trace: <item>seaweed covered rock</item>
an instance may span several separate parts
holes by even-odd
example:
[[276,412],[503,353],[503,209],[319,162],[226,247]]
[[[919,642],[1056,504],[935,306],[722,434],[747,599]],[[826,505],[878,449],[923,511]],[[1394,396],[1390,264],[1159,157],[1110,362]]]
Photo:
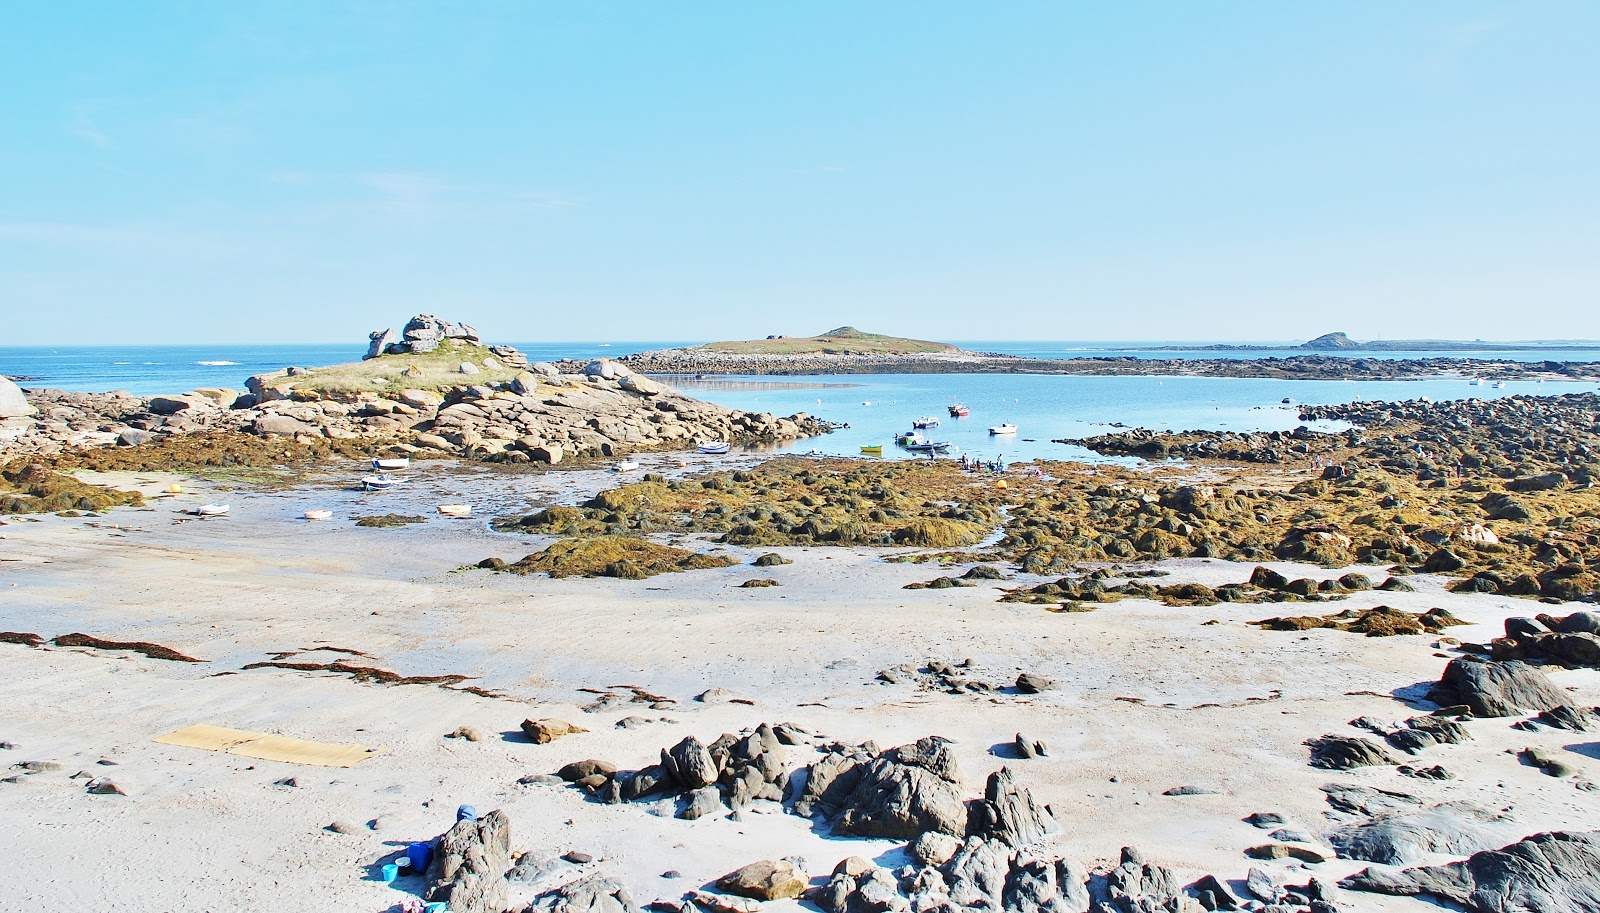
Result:
[[1600,908],[1600,831],[1539,833],[1498,849],[1476,852],[1464,861],[1399,871],[1367,869],[1340,882],[1341,888],[1400,896],[1430,895],[1482,913],[1591,913]]
[[555,578],[574,576],[641,579],[658,574],[701,569],[727,567],[738,563],[730,557],[700,553],[655,543],[641,538],[622,536],[598,536],[562,540],[503,568],[504,572],[522,575],[546,573]]
[[137,491],[122,491],[82,482],[72,476],[57,472],[40,463],[20,463],[0,469],[0,514],[50,513],[69,510],[98,511],[120,506],[138,506],[144,503],[142,496]]
[[1439,682],[1430,689],[1427,699],[1443,706],[1465,705],[1475,717],[1506,717],[1571,705],[1569,699],[1537,668],[1518,661],[1494,662],[1468,656],[1455,659],[1448,664]]

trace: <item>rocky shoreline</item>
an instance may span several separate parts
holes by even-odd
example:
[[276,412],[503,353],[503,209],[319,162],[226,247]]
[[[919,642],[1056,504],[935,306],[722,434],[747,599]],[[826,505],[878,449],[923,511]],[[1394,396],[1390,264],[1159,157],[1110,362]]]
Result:
[[[987,373],[1145,376],[1150,375],[1322,380],[1405,380],[1447,377],[1498,379],[1600,379],[1600,363],[1444,357],[1417,359],[1388,359],[1311,354],[1281,358],[1153,359],[1128,356],[1056,359],[1042,359],[973,352],[884,355],[813,354],[796,355],[719,353],[684,347],[622,356],[618,362],[639,373],[653,375],[770,375]],[[582,367],[580,362],[562,362],[562,371]]]
[[[788,441],[832,431],[832,425],[803,413],[785,417],[733,410],[695,399],[607,359],[572,365],[567,372],[545,363],[529,365],[514,348],[477,346],[475,330],[422,315],[407,325],[405,343],[395,343],[389,330],[374,334],[374,353],[352,382],[348,365],[314,369],[296,368],[249,378],[245,390],[205,389],[169,396],[139,397],[117,392],[99,394],[10,387],[16,400],[0,418],[0,461],[110,448],[160,450],[173,459],[172,465],[205,465],[209,453],[232,464],[249,458],[235,438],[273,441],[275,458],[291,443],[312,457],[320,453],[448,456],[508,463],[559,464],[563,461],[666,449],[693,449],[698,441],[723,440],[741,444]],[[408,361],[384,375],[384,358],[445,352],[440,345],[460,340],[464,346],[448,350],[448,374],[430,373]]]

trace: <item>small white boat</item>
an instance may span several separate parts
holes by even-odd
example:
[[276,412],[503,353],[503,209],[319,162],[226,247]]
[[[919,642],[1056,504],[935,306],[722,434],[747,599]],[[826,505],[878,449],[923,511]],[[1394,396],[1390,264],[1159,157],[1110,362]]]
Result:
[[1016,434],[1018,430],[1016,424],[1007,423],[989,427],[988,432],[992,435],[1005,435]]
[[309,509],[304,512],[304,519],[311,521],[329,520],[332,516],[332,511],[327,509]]
[[614,467],[616,472],[627,472],[636,470],[640,468],[640,463],[636,460],[621,460]]
[[901,446],[906,447],[922,444],[926,441],[920,432],[914,430],[902,433],[896,436],[896,443]]
[[381,475],[363,477],[361,480],[362,487],[368,491],[386,491],[395,485],[397,480]]
[[195,514],[202,517],[219,516],[228,514],[230,509],[230,505],[224,504],[204,504],[195,509]]
[[444,516],[460,518],[469,517],[472,512],[471,505],[463,504],[444,504],[437,507],[438,512]]
[[1497,381],[1492,385],[1496,389],[1504,389],[1507,385],[1505,381]]
[[728,454],[731,449],[730,443],[725,441],[703,441],[698,444],[698,452],[705,454]]
[[410,466],[410,462],[409,458],[374,458],[371,462],[372,469],[382,471],[407,470]]
[[929,416],[924,416],[913,421],[912,426],[916,429],[925,429],[937,427],[940,423],[937,418]]
[[1475,377],[1469,381],[1469,385],[1476,386],[1482,386],[1485,382],[1483,378],[1479,377]]

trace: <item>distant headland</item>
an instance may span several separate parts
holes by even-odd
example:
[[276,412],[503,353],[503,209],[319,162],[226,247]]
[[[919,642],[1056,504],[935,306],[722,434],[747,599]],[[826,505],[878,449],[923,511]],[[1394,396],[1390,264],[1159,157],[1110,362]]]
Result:
[[958,353],[960,348],[952,344],[869,333],[850,326],[844,326],[812,337],[794,337],[775,335],[757,340],[714,342],[690,348],[700,351],[739,355],[896,355]]

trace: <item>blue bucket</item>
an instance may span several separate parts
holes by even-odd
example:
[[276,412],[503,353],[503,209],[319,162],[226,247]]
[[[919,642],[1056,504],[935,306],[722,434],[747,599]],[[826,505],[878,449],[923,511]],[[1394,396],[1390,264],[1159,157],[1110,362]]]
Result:
[[425,876],[429,867],[433,850],[431,842],[414,842],[408,845],[406,852],[407,857],[410,861],[410,867],[413,873],[419,876]]
[[382,873],[382,880],[385,882],[393,882],[398,878],[399,868],[397,864],[383,864],[381,871]]

